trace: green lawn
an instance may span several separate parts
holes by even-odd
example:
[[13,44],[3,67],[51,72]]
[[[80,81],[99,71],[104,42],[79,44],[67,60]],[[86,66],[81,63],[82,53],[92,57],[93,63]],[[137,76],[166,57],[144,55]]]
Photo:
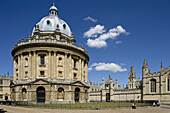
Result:
[[[128,102],[92,102],[88,103],[84,103],[70,104],[43,104],[27,105],[20,105],[18,106],[27,107],[32,107],[47,108],[61,108],[66,109],[64,108],[69,109],[91,109],[95,108],[93,109],[98,108],[108,108],[123,107],[131,107],[132,105],[132,103]],[[151,106],[151,104],[145,103],[136,103],[136,105],[137,107],[142,106]]]

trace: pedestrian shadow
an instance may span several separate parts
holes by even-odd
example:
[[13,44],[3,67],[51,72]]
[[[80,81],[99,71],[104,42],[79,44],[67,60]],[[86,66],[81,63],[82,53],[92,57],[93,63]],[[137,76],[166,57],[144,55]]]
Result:
[[8,111],[3,110],[5,109],[0,109],[0,113],[4,113]]

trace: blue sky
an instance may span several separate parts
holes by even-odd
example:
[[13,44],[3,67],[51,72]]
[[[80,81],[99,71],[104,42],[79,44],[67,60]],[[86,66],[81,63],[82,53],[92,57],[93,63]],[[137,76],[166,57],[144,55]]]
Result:
[[[90,68],[93,63],[93,68],[89,73],[89,80],[97,83],[101,83],[102,78],[108,79],[108,76],[110,73],[114,81],[117,77],[119,84],[127,84],[128,80],[128,74],[130,70],[130,66],[134,64],[134,68],[137,75],[141,77],[142,73],[142,66],[144,58],[146,59],[149,64],[150,72],[158,72],[160,69],[160,63],[162,60],[164,68],[168,67],[170,63],[170,55],[169,51],[170,47],[170,31],[170,21],[169,23],[170,17],[170,0],[102,0],[72,0],[74,1],[68,0],[25,0],[0,0],[0,20],[1,24],[0,29],[1,36],[0,53],[0,75],[4,75],[8,70],[11,76],[13,72],[11,51],[14,46],[14,44],[18,42],[19,38],[24,37],[26,40],[30,31],[31,33],[35,24],[40,21],[41,18],[48,15],[48,11],[54,2],[58,9],[59,17],[68,23],[77,41],[76,44],[82,43],[87,50],[90,57],[89,66]],[[105,35],[107,38],[108,39],[102,40],[105,44],[104,46],[99,48],[89,46],[86,40],[94,40]],[[85,36],[85,32],[89,31],[91,27],[94,31],[92,31],[96,33],[96,37],[90,37],[95,34]],[[109,34],[109,30],[113,30],[117,33],[116,38],[113,34]],[[125,31],[121,32],[117,30],[117,26],[121,26]],[[100,29],[94,30],[97,24]],[[103,33],[98,31],[103,30]],[[106,35],[111,35],[108,37]],[[93,43],[94,41],[90,42]]]

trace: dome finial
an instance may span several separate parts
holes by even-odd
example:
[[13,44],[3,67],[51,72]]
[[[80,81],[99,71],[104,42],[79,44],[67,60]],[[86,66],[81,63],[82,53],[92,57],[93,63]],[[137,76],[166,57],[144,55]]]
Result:
[[53,5],[54,6],[55,6],[54,2]]

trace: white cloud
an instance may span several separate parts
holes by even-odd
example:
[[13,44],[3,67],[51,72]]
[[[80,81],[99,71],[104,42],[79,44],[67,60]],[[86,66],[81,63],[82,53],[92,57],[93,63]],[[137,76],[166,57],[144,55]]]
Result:
[[116,41],[115,44],[119,44],[123,42],[121,41]]
[[97,37],[98,34],[101,34],[105,32],[104,27],[105,26],[99,25],[94,26],[96,27],[91,27],[88,31],[84,33],[84,37],[89,37],[87,38],[92,37]]
[[120,63],[121,66],[125,66],[127,64],[123,63]]
[[88,71],[91,71],[92,69],[92,67],[90,67],[89,66]]
[[126,68],[122,68],[120,65],[113,63],[94,63],[89,67],[92,68],[94,67],[96,71],[106,71],[119,72],[123,72],[128,70]]
[[98,39],[92,40],[94,39],[89,39],[87,40],[87,44],[90,48],[91,47],[101,48],[107,46],[107,43],[104,41]]
[[[87,45],[90,47],[94,47],[99,48],[106,47],[107,45],[107,40],[110,39],[116,40],[119,35],[122,34],[128,34],[126,35],[130,34],[121,26],[120,25],[115,28],[109,29],[110,30],[106,33],[104,33],[105,31],[104,26],[99,25],[95,25],[97,26],[90,28],[90,30],[88,30],[88,31],[84,33],[84,37],[89,37],[87,38],[93,37],[97,37],[96,39],[88,39],[87,41]],[[121,41],[116,41],[118,42],[114,42],[117,44],[121,43]],[[102,34],[98,37],[96,36],[99,34]]]
[[83,19],[86,21],[89,20],[93,22],[98,22],[96,21],[98,20],[93,18],[89,16]]
[[102,40],[113,39],[118,39],[116,37],[123,33],[126,33],[126,30],[121,27],[123,26],[118,26],[115,28],[113,28],[109,30],[109,32],[103,34],[98,37],[98,39]]

